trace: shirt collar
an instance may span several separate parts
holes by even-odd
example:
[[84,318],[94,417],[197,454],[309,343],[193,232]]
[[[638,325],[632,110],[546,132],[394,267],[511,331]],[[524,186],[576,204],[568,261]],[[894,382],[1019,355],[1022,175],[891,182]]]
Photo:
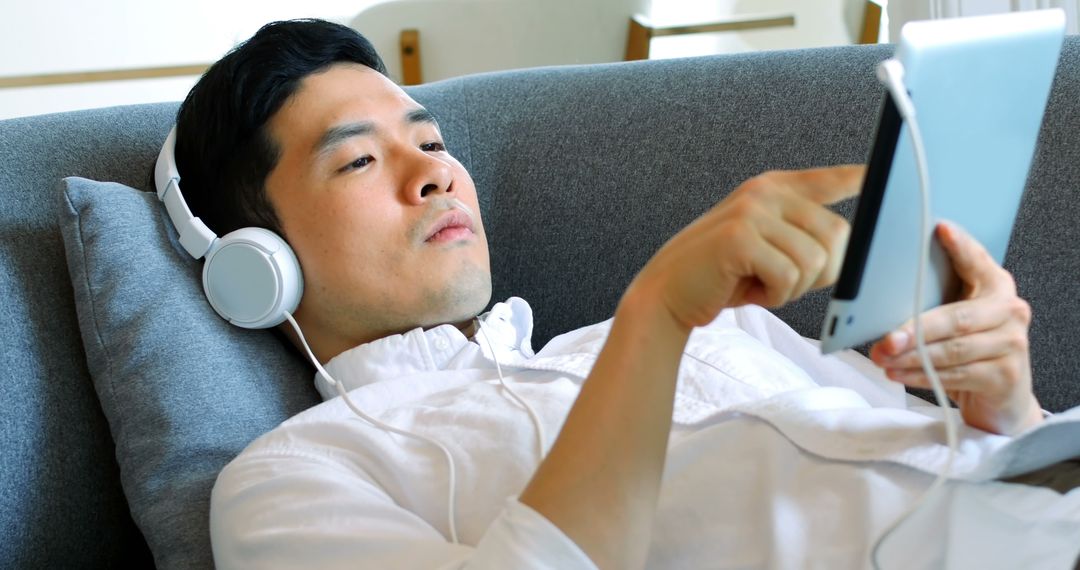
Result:
[[[428,372],[472,368],[493,368],[492,349],[496,354],[501,365],[513,365],[534,356],[531,341],[533,318],[531,308],[523,299],[512,297],[506,301],[495,304],[490,311],[479,317],[483,324],[476,334],[476,343],[471,342],[457,327],[447,324],[428,329],[416,328],[405,333],[392,335],[354,347],[336,356],[325,365],[326,371],[348,391],[372,383]],[[316,387],[325,401],[338,395],[331,383],[320,373],[315,374]]]

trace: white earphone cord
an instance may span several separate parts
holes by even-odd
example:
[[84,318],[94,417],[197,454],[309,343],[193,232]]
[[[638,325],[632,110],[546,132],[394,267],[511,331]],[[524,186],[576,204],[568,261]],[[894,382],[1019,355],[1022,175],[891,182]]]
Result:
[[[439,442],[427,437],[390,426],[364,413],[352,402],[342,384],[334,379],[319,362],[312,352],[301,329],[291,314],[286,311],[285,317],[296,332],[302,343],[308,356],[319,372],[331,383],[350,409],[359,417],[375,427],[436,446],[444,455],[447,461],[449,474],[448,507],[448,526],[452,543],[458,544],[459,540],[456,527],[456,472],[454,460],[448,449]],[[518,403],[526,409],[536,428],[539,458],[542,462],[544,455],[544,444],[545,440],[542,426],[534,410],[506,384],[498,358],[485,332],[483,336],[495,363],[500,383]],[[477,319],[480,330],[484,331],[484,325]]]
[[482,321],[477,319],[480,331],[496,365],[498,375],[501,386],[511,395],[513,399],[525,409],[529,415],[536,429],[538,458],[542,461],[545,456],[545,437],[542,425],[534,409],[526,402],[511,388],[506,384],[497,355],[491,343]]
[[297,333],[309,357],[317,369],[327,380],[333,384],[339,395],[343,398],[347,405],[357,416],[374,426],[386,431],[422,441],[435,446],[440,449],[446,458],[449,468],[448,526],[453,544],[459,543],[455,521],[456,483],[456,473],[453,459],[449,451],[440,443],[430,438],[393,427],[367,415],[352,402],[341,383],[337,381],[326,371],[313,354],[298,324],[289,312],[285,312],[286,318]]
[[915,114],[914,106],[900,76],[900,70],[892,66],[893,62],[887,62],[880,68],[887,77],[882,77],[904,121],[908,125],[914,149],[920,183],[922,208],[921,221],[920,257],[918,266],[913,318],[917,351],[924,371],[930,380],[935,397],[942,408],[949,452],[945,466],[928,489],[882,533],[873,546],[871,560],[873,567],[879,570],[878,557],[879,549],[887,537],[891,534],[924,503],[926,499],[942,485],[951,471],[957,450],[957,430],[956,421],[949,409],[949,401],[927,351],[921,319],[925,266],[927,262],[932,230],[930,226],[930,184],[924,142]]

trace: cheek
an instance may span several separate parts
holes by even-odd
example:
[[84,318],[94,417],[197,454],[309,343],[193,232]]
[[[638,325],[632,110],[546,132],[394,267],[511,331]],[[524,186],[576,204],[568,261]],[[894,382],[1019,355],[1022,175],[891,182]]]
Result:
[[405,245],[401,234],[399,214],[381,209],[375,204],[362,203],[355,200],[333,202],[327,201],[314,208],[305,216],[299,232],[295,233],[299,257],[307,278],[316,286],[332,289],[336,292],[363,287],[372,274],[383,274],[393,271],[394,260]]

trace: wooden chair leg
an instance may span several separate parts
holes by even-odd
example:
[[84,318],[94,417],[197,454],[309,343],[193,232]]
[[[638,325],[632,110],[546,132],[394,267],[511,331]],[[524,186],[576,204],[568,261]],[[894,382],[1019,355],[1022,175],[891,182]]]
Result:
[[417,85],[422,83],[420,51],[420,46],[419,31],[415,29],[407,29],[401,31],[400,38],[400,53],[402,65],[402,85]]
[[864,15],[864,19],[862,31],[859,41],[860,44],[877,44],[879,39],[882,10],[881,6],[873,1],[867,0]]
[[624,61],[641,60],[649,59],[650,43],[652,36],[652,28],[642,23],[635,17],[631,17],[629,21],[629,26]]

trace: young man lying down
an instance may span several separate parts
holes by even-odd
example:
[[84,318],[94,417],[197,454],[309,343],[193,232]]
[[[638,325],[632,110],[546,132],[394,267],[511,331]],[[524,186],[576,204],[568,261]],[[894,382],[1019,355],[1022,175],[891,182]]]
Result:
[[[321,372],[314,381],[327,402],[299,415],[257,440],[223,470],[213,490],[211,528],[215,560],[219,568],[863,568],[880,537],[926,490],[948,457],[937,410],[905,393],[904,386],[928,387],[916,356],[910,323],[875,344],[869,360],[853,352],[828,358],[762,307],[778,307],[835,281],[850,228],[825,205],[856,195],[864,171],[858,165],[763,174],[748,181],[664,245],[626,288],[612,320],[556,337],[538,352],[530,344],[533,313],[525,300],[510,297],[481,316],[491,297],[488,247],[473,180],[445,147],[435,118],[386,77],[382,63],[368,42],[350,29],[318,20],[270,24],[215,64],[195,86],[177,115],[176,161],[191,209],[220,235],[246,225],[268,228],[287,239],[302,266],[305,290],[294,316],[314,356],[350,397],[348,403]],[[930,353],[966,427],[945,500],[935,501],[884,540],[878,558],[885,564],[939,566],[960,547],[969,562],[1008,542],[1071,561],[1080,542],[1080,508],[1048,489],[995,481],[982,460],[1045,420],[1033,392],[1026,337],[1031,314],[1008,273],[959,227],[941,225],[936,232],[966,286],[962,300],[927,312],[924,320]],[[394,434],[356,417],[349,404],[388,425],[429,439]],[[1016,526],[1019,508],[1057,515]],[[300,347],[300,339],[286,323],[280,326]],[[961,543],[966,532],[985,544]]]

